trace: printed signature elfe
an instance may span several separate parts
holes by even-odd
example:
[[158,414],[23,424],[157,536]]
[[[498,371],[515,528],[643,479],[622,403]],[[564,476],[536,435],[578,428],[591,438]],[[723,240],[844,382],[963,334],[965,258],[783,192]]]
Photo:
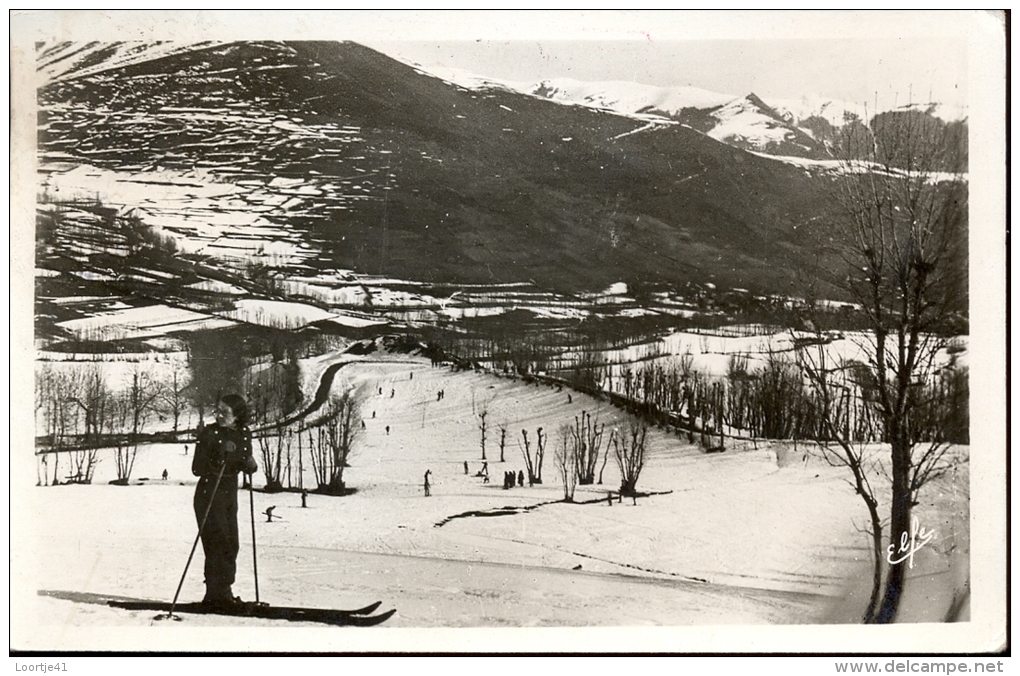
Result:
[[898,547],[894,542],[887,547],[887,560],[890,565],[895,565],[907,560],[909,569],[913,567],[914,554],[932,541],[936,535],[934,530],[927,530],[920,526],[919,520],[912,516],[910,531],[902,533]]

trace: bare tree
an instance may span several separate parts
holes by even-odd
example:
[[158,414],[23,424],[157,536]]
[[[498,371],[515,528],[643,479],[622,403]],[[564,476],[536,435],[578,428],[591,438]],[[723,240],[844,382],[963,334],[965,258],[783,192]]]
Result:
[[500,436],[499,442],[500,458],[500,462],[505,462],[505,450],[507,430],[506,424],[499,424]]
[[286,364],[273,363],[266,365],[252,364],[245,376],[245,387],[254,435],[262,461],[261,465],[266,478],[266,491],[277,491],[282,489],[282,477],[284,456],[289,453],[290,447],[288,432],[282,423],[294,407],[294,402],[289,392],[289,382]]
[[114,409],[114,398],[106,382],[100,366],[94,365],[73,372],[67,385],[68,398],[66,402],[75,404],[84,415],[81,445],[71,453],[72,473],[69,478],[73,483],[91,483],[92,475],[98,462],[98,449],[102,444],[103,435],[110,432]]
[[648,425],[643,422],[631,421],[627,433],[623,434],[613,433],[610,440],[621,476],[620,495],[635,495],[637,482],[644,466]]
[[542,484],[542,477],[541,473],[544,456],[546,438],[541,427],[537,429],[536,438],[536,447],[533,453],[531,442],[525,429],[521,433],[522,441],[518,443],[523,455],[529,481],[529,485]]
[[160,391],[160,402],[162,411],[169,415],[173,421],[172,433],[177,434],[179,430],[180,418],[186,409],[187,403],[186,393],[190,384],[186,362],[175,360],[171,363],[169,379],[164,383]]
[[819,418],[824,428],[816,435],[825,458],[831,465],[845,467],[852,475],[851,486],[864,502],[869,514],[873,561],[872,591],[863,617],[865,624],[874,622],[881,591],[884,566],[883,545],[883,521],[879,511],[879,502],[869,477],[882,473],[880,462],[868,451],[867,436],[853,433],[848,420],[860,409],[853,404],[855,388],[849,365],[842,361],[834,368],[829,369],[824,347],[816,347],[799,353],[801,367],[811,386],[815,401],[819,408]]
[[599,424],[597,418],[593,419],[590,413],[583,411],[580,416],[575,416],[575,422],[573,428],[569,427],[572,444],[572,456],[576,464],[575,474],[580,485],[592,485],[595,481],[595,470],[602,451],[602,441],[605,424]]
[[125,483],[129,480],[137,454],[140,437],[157,400],[161,395],[161,388],[140,366],[136,366],[131,375],[129,387],[118,403],[121,410],[122,426],[127,428],[128,434],[126,439],[118,439],[115,448],[117,479],[118,483]]
[[564,500],[572,503],[578,478],[577,443],[574,429],[569,425],[562,425],[559,430],[560,442],[554,454],[554,460],[561,480],[564,493]]
[[[846,134],[839,149],[841,175],[832,181],[839,209],[840,244],[848,275],[838,283],[861,308],[868,324],[868,389],[872,395],[865,399],[881,424],[883,439],[889,444],[892,488],[889,524],[889,538],[896,543],[911,527],[911,515],[921,486],[947,470],[944,445],[926,436],[912,421],[923,402],[926,384],[931,376],[936,353],[947,344],[947,335],[967,322],[966,245],[968,189],[964,178],[951,172],[962,166],[959,146],[949,142],[923,115],[877,116],[869,128],[858,124],[856,133]],[[906,578],[906,562],[893,559],[887,572],[882,599],[872,621],[886,624],[895,619]]]
[[481,459],[486,461],[486,450],[487,428],[486,420],[488,413],[487,407],[481,409],[478,415],[480,421],[479,428],[481,435],[480,439],[481,451]]
[[319,490],[334,495],[341,495],[346,487],[344,480],[344,471],[348,464],[348,459],[360,434],[360,421],[359,408],[352,393],[348,392],[330,403],[325,416],[308,435],[309,452]]

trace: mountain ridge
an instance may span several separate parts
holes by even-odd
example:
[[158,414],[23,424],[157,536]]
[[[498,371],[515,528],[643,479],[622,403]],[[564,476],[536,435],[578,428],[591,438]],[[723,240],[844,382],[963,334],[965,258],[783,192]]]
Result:
[[[825,190],[802,170],[732,148],[681,124],[657,124],[586,107],[564,106],[513,90],[471,90],[453,85],[356,43],[261,42],[208,45],[102,70],[66,74],[40,88],[40,151],[44,165],[91,165],[113,173],[210,172],[237,191],[202,212],[201,219],[223,219],[222,212],[252,214],[312,247],[303,264],[432,281],[483,282],[528,281],[568,291],[602,289],[618,281],[683,283],[694,280],[786,292],[799,282],[805,260],[825,262]],[[166,208],[161,216],[168,235],[186,239],[197,226]],[[142,201],[123,207],[156,210]]]

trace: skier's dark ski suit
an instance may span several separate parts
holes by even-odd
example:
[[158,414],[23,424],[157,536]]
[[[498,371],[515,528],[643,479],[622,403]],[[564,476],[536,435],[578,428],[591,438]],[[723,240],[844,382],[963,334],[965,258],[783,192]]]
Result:
[[[199,432],[191,470],[199,479],[193,501],[196,518],[200,526],[207,507],[210,511],[201,535],[205,559],[206,602],[217,603],[233,601],[231,586],[235,580],[237,555],[239,550],[237,513],[238,472],[252,473],[258,469],[252,455],[251,433],[213,423]],[[226,462],[220,482],[214,496],[213,491],[220,468]]]

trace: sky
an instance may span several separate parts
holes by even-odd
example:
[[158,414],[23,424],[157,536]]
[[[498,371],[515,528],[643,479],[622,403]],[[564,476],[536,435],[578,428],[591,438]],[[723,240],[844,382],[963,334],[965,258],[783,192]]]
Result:
[[67,11],[35,10],[12,13],[18,42],[62,40],[214,40],[273,39],[352,40],[419,65],[463,69],[482,76],[528,83],[561,76],[588,81],[623,80],[663,86],[692,86],[735,96],[753,92],[764,98],[794,98],[816,95],[872,105],[878,95],[880,107],[928,99],[976,110],[967,100],[989,89],[1000,97],[1004,37],[1003,12],[976,10],[837,10],[700,10],[427,10],[203,11],[159,10],[128,12],[85,10]]
[[492,78],[533,83],[543,79],[567,77],[585,81],[620,80],[663,86],[691,86],[736,96],[753,92],[764,98],[799,98],[806,95],[817,95],[861,103],[902,103],[933,100],[960,105],[966,105],[967,67],[967,42],[960,38],[909,37],[868,39],[737,39],[681,40],[668,38],[563,40],[554,39],[394,40],[366,40],[365,44],[382,52],[429,67],[459,68]]

